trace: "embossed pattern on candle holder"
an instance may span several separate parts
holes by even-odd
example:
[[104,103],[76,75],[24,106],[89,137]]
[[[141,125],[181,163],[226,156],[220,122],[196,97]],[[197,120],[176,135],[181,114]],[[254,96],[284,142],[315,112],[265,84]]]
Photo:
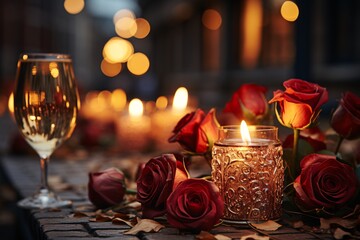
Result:
[[224,219],[236,221],[247,220],[257,220],[257,221],[280,218],[281,210],[284,170],[282,158],[282,148],[280,144],[272,144],[260,146],[232,146],[215,144],[213,148],[212,173],[213,180],[220,190],[225,202]]

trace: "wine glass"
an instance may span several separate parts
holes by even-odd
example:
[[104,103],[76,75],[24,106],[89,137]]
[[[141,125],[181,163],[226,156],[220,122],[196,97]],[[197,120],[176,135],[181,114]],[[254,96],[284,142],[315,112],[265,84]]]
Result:
[[18,203],[19,207],[40,209],[47,208],[56,208],[71,205],[71,201],[62,200],[51,191],[48,186],[48,169],[49,159],[54,150],[70,137],[75,128],[80,102],[74,75],[71,56],[64,54],[36,53],[20,54],[17,66],[16,83],[14,93],[14,116],[19,129],[25,139],[37,153],[40,157],[41,175],[41,185],[34,195],[19,201]]

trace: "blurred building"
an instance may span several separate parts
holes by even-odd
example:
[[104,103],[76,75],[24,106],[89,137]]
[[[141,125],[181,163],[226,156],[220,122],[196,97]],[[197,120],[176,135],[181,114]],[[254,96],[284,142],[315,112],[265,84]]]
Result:
[[[271,90],[279,88],[284,80],[295,77],[318,83],[336,91],[332,93],[336,99],[342,90],[351,90],[359,94],[360,70],[360,2],[355,0],[318,0],[314,1],[244,0],[140,0],[136,1],[124,0],[86,0],[84,9],[79,14],[69,14],[64,8],[64,1],[28,0],[3,0],[0,4],[1,13],[0,38],[0,85],[9,85],[15,76],[17,58],[21,52],[28,51],[70,53],[73,57],[76,74],[82,90],[123,88],[129,96],[155,100],[158,95],[170,95],[180,86],[186,86],[192,95],[197,96],[200,106],[222,106],[232,92],[243,83],[250,82],[266,85]],[[137,17],[146,19],[151,27],[150,33],[144,38],[130,37],[126,40],[132,43],[134,51],[144,53],[151,64],[145,73],[138,75],[130,72],[126,62],[121,63],[121,72],[110,77],[103,73],[101,67],[104,45],[113,37],[117,35],[114,25],[114,15],[118,10],[129,8]]]

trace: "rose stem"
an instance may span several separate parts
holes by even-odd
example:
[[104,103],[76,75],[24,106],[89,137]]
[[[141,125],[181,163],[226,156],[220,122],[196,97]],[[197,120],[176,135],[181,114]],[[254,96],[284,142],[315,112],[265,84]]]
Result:
[[344,139],[343,137],[339,136],[339,139],[334,153],[335,153],[336,156]]
[[298,143],[300,131],[299,129],[295,129],[294,127],[294,135],[293,148],[293,152],[292,161],[290,165],[290,169],[291,167],[293,177],[296,177],[298,174],[299,165],[298,162]]

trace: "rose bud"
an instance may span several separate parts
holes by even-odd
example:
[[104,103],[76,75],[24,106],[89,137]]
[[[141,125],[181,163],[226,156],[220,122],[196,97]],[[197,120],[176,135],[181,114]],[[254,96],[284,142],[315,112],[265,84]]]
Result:
[[300,161],[301,173],[294,181],[294,188],[296,192],[296,198],[297,202],[301,207],[309,210],[325,208],[330,209],[338,209],[344,205],[356,195],[358,182],[356,175],[352,167],[337,160],[335,156],[319,154],[309,154]]
[[304,129],[308,127],[315,122],[320,112],[320,108],[328,99],[328,93],[326,89],[316,84],[312,83],[299,79],[291,79],[284,82],[285,91],[278,90],[274,92],[274,97],[268,103],[277,103],[281,111],[276,107],[275,109],[277,117],[280,123],[285,126],[290,128],[297,129]]
[[115,168],[110,168],[100,172],[89,173],[88,194],[89,200],[98,208],[106,208],[118,204],[122,202],[126,191],[124,174],[119,170]]
[[179,184],[169,197],[167,200],[167,220],[173,227],[184,230],[190,230],[199,231],[203,230],[207,231],[211,229],[214,225],[218,223],[220,218],[223,216],[224,207],[224,203],[217,186],[212,182],[202,179],[187,179]]
[[166,200],[176,186],[182,181],[188,178],[188,174],[182,161],[176,159],[173,154],[163,154],[163,155],[150,159],[146,164],[140,176],[137,180],[137,200],[141,203],[143,218],[152,218],[164,215],[166,212]]
[[245,120],[249,123],[256,123],[263,119],[267,115],[269,107],[265,95],[268,90],[264,87],[259,85],[253,84],[243,84],[232,96],[231,101],[227,102],[225,107],[223,111],[225,113],[231,113],[235,115],[238,120]]
[[360,137],[360,98],[354,94],[350,92],[346,92],[342,99],[341,99],[340,103],[338,107],[333,114],[330,123],[333,129],[342,137],[349,140],[355,139]]
[[217,141],[219,124],[216,118],[214,107],[206,115],[202,109],[198,109],[195,111],[185,115],[182,119],[178,122],[173,131],[173,135],[169,138],[168,142],[177,142],[186,150],[190,152],[197,153],[205,153],[210,151],[216,139]]

